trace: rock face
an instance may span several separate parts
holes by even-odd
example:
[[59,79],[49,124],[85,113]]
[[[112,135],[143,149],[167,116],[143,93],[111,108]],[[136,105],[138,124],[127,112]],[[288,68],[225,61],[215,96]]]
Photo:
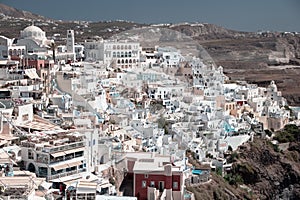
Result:
[[274,151],[274,145],[267,141],[258,139],[253,143],[247,144],[246,147],[241,150],[238,161],[233,166],[233,174],[240,174],[244,181],[244,183],[252,189],[254,195],[261,199],[300,199],[300,156],[300,143],[290,144],[290,146],[287,150],[280,152]]

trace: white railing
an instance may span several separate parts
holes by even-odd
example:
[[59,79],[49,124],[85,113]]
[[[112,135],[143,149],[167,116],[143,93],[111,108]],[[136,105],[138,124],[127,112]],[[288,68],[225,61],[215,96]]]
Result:
[[83,169],[75,170],[73,171],[65,172],[53,175],[47,176],[47,181],[59,178],[68,176],[76,174],[83,172],[87,171],[86,170],[85,168]]

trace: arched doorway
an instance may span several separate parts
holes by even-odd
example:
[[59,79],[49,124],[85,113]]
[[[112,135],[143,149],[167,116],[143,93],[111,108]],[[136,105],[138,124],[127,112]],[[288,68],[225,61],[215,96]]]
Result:
[[35,168],[34,164],[30,163],[28,166],[28,171],[35,173],[36,172],[36,168]]

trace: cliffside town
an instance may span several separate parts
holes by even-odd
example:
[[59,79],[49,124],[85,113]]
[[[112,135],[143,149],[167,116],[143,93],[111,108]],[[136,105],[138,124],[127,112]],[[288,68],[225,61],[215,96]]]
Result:
[[[276,70],[299,72],[297,66],[284,66],[298,63],[297,42],[298,34],[287,34],[246,33],[231,31],[205,24],[155,25],[144,27],[138,24],[123,22],[107,22],[108,26],[115,24],[114,29],[106,28],[94,35],[88,30],[97,24],[85,22],[57,22],[49,20],[33,21],[2,15],[1,27],[12,19],[11,26],[18,27],[18,33],[9,34],[1,28],[0,39],[0,177],[0,197],[6,199],[10,198],[27,199],[169,199],[180,200],[205,199],[250,199],[299,198],[299,108],[291,105],[284,96],[289,90],[281,92],[277,82]],[[270,76],[254,80],[250,78],[256,74],[238,76],[247,69],[238,67],[257,57],[252,42],[247,43],[254,49],[221,53],[217,41],[225,42],[225,38],[231,40],[226,44],[234,48],[238,37],[242,41],[258,41],[265,48],[274,45],[273,38],[284,44],[296,42],[284,50],[276,46],[261,54],[254,69],[263,66],[271,70]],[[240,61],[223,60],[229,53]],[[218,30],[221,36],[210,34]],[[65,25],[64,32],[56,32]],[[281,80],[280,84],[286,84],[286,80]],[[202,41],[202,47],[195,39]],[[51,35],[46,31],[52,29]]]

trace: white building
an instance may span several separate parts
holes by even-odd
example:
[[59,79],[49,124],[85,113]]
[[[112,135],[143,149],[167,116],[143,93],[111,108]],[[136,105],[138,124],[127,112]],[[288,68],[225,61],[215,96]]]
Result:
[[67,30],[67,40],[66,45],[61,45],[57,46],[56,59],[59,60],[69,60],[73,61],[78,60],[82,60],[84,57],[84,46],[75,44],[75,41],[74,30]]
[[205,96],[210,97],[215,97],[219,95],[223,95],[224,93],[223,85],[226,77],[223,73],[223,69],[221,66],[217,69],[216,70],[212,63],[211,66],[209,66],[205,64],[199,59],[193,59],[193,61],[189,64],[192,66],[193,72],[193,86],[199,90],[203,91]]
[[15,60],[19,60],[23,59],[26,53],[26,46],[22,45],[17,45],[13,44],[13,39],[10,39],[4,36],[0,36],[0,60],[9,60],[13,59]]
[[39,132],[34,135],[28,136],[28,139],[21,142],[21,149],[22,159],[27,170],[36,173],[40,177],[44,177],[48,180],[56,179],[57,178],[86,171],[86,159],[85,154],[87,154],[85,147],[86,143],[82,134],[77,133],[61,132]]
[[183,57],[178,50],[170,47],[158,47],[157,50],[157,58],[158,56],[161,60],[161,64],[164,66],[169,67],[178,67],[180,62],[182,62],[184,58]]
[[124,68],[131,68],[137,66],[140,59],[140,45],[138,42],[118,41],[107,41],[101,40],[97,41],[93,40],[94,41],[86,41],[84,45],[86,50],[86,60],[97,61],[104,61],[104,63],[111,64],[113,61],[113,65],[117,67]]
[[179,96],[183,93],[186,86],[187,85],[182,84],[174,85],[161,85],[149,84],[149,90],[148,88],[149,97],[153,99],[160,100],[158,99],[165,100],[170,99],[175,96]]
[[38,27],[33,25],[26,27],[25,29],[20,32],[20,38],[17,42],[17,45],[20,46],[26,46],[26,49],[28,54],[37,53],[47,53],[49,47],[53,41],[47,39],[46,37],[46,33]]

